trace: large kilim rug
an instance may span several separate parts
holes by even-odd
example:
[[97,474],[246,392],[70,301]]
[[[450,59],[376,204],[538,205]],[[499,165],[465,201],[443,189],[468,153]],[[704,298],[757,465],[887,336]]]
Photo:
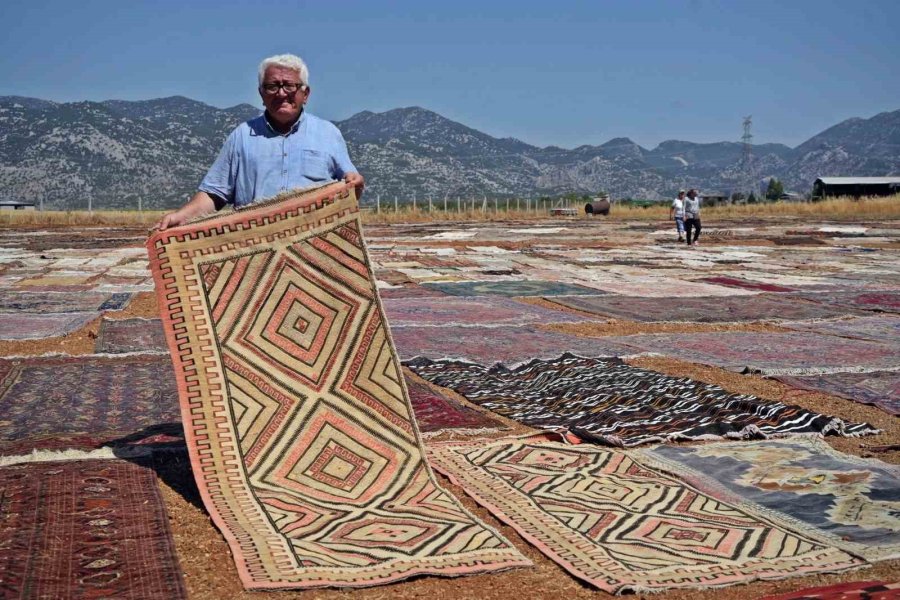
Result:
[[818,319],[847,315],[845,310],[779,295],[760,294],[752,296],[650,298],[615,296],[596,297],[592,296],[568,296],[547,298],[551,301],[567,307],[602,315],[642,322],[739,322],[750,321]]
[[513,363],[538,358],[554,358],[567,351],[588,356],[623,356],[639,352],[635,348],[614,342],[607,338],[588,338],[541,330],[531,326],[509,326],[486,329],[474,327],[403,327],[392,330],[392,336],[403,359],[421,356],[432,358],[462,358],[485,364],[493,364],[497,362]]
[[429,460],[441,472],[570,573],[609,593],[661,591],[670,588],[719,586],[814,573],[833,572],[860,566],[862,561],[814,539],[793,532],[773,520],[704,493],[677,479],[642,465],[620,451],[588,446],[515,439],[464,444],[436,444],[429,446]]
[[450,295],[459,296],[490,296],[494,295],[510,297],[571,295],[584,294],[603,294],[598,290],[572,284],[535,280],[527,281],[477,281],[434,283],[427,283],[422,285]]
[[760,600],[895,600],[900,597],[900,583],[888,583],[877,581],[869,581],[865,582],[852,582],[822,587],[810,588],[794,592],[764,597]]
[[427,437],[449,430],[471,434],[488,432],[506,428],[498,421],[481,412],[465,406],[454,400],[433,390],[423,383],[407,378],[406,382],[414,415],[420,431]]
[[78,461],[30,463],[0,468],[0,541],[0,595],[4,598],[40,599],[161,598],[177,600],[187,598],[164,507],[153,471],[121,460]]
[[146,355],[111,358],[83,356],[0,359],[0,452],[10,454],[9,447],[15,447],[18,453],[27,448],[30,440],[34,440],[34,448],[44,448],[40,440],[47,437],[84,435],[90,447],[107,444],[115,445],[116,441],[165,424],[179,423],[180,418],[171,362],[167,356]]
[[876,432],[868,424],[846,424],[837,418],[814,413],[802,408],[746,395],[730,394],[718,386],[670,376],[628,365],[616,358],[596,359],[567,354],[552,360],[536,360],[513,368],[497,365],[490,367],[464,361],[417,359],[404,363],[423,379],[454,390],[473,403],[528,425],[545,429],[566,428],[584,439],[619,446],[629,446],[658,441],[781,436],[802,433],[833,433],[853,436]]
[[754,290],[762,292],[774,292],[779,293],[796,291],[796,288],[781,286],[777,285],[751,281],[734,277],[722,276],[700,277],[698,281],[731,287],[735,287],[750,290]]
[[764,442],[725,443],[697,446],[660,446],[635,452],[637,459],[664,469],[684,479],[710,495],[793,522],[801,530],[814,533],[838,547],[870,560],[882,560],[900,556],[900,467],[875,460],[868,460],[837,452],[821,439],[808,437]]
[[100,328],[95,347],[96,352],[101,353],[161,352],[166,350],[165,334],[160,319],[154,319],[132,318],[134,319],[116,320],[102,319]]
[[900,344],[900,316],[890,315],[879,315],[875,316],[855,317],[843,320],[819,321],[808,323],[785,323],[784,326],[791,329],[860,339],[865,339],[893,344]]
[[647,352],[660,353],[688,361],[718,366],[737,371],[751,371],[771,375],[806,375],[845,371],[876,370],[890,370],[900,365],[900,345],[809,333],[710,332],[706,333],[644,334],[619,337],[616,341],[628,344]]
[[872,311],[900,313],[900,292],[894,291],[875,291],[871,292],[834,292],[812,293],[805,294],[806,297],[817,302],[845,307],[855,308]]
[[10,340],[41,339],[66,335],[81,328],[92,320],[98,317],[99,313],[95,312],[51,313],[35,313],[13,312],[11,313],[0,313],[0,340]]
[[473,516],[437,484],[425,460],[396,356],[385,323],[361,234],[357,201],[342,183],[271,200],[245,210],[157,233],[147,242],[169,347],[172,351],[193,470],[206,507],[228,541],[245,587],[256,589],[376,585],[423,574],[462,575],[531,564],[508,542]]
[[835,395],[865,404],[874,405],[889,413],[900,416],[900,372],[894,371],[877,371],[865,373],[838,373],[808,376],[776,376],[775,378],[787,384],[801,389]]
[[590,319],[561,310],[558,311],[516,301],[508,298],[493,296],[465,297],[446,296],[439,298],[391,298],[384,301],[387,317],[391,327],[422,326],[440,327],[455,326],[471,326],[494,327],[504,325],[522,325],[532,323],[581,322]]

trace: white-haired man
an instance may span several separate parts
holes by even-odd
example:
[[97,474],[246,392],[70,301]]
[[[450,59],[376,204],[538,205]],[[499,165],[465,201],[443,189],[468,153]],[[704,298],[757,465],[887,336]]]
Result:
[[230,204],[240,207],[291,189],[300,188],[331,180],[344,180],[361,194],[365,180],[357,171],[350,159],[345,142],[339,130],[331,123],[306,112],[304,108],[310,94],[307,65],[297,56],[285,54],[264,59],[259,66],[259,93],[266,110],[263,114],[240,125],[229,135],[216,160],[202,181],[196,194],[181,208],[163,216],[156,226],[160,229],[176,226]]

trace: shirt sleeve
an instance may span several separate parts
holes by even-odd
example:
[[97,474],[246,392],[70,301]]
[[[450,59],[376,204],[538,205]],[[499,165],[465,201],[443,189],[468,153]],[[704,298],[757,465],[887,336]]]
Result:
[[336,180],[341,180],[347,172],[358,172],[350,158],[346,143],[340,131],[335,128],[334,152],[333,159],[333,175]]
[[199,185],[199,190],[224,200],[230,204],[234,202],[234,198],[237,176],[237,164],[236,155],[237,139],[239,135],[239,130],[235,129],[226,140],[222,147],[218,156]]

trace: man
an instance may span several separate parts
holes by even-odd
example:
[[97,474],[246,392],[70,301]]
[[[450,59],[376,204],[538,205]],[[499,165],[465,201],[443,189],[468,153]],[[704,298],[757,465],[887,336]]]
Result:
[[685,231],[684,218],[684,210],[685,190],[680,190],[677,196],[673,201],[670,210],[670,218],[675,220],[678,236],[678,242],[684,241],[683,235]]
[[[700,197],[697,190],[692,188],[688,191],[687,198],[684,203],[686,237],[687,245],[699,245],[698,240],[701,231],[700,210]],[[692,228],[695,232],[692,241]]]
[[265,107],[263,114],[240,125],[229,135],[216,160],[201,183],[198,191],[183,207],[162,217],[156,226],[160,230],[183,224],[197,217],[221,209],[226,203],[241,207],[291,189],[306,187],[322,182],[341,179],[361,193],[364,186],[364,180],[350,160],[345,142],[339,130],[331,123],[306,112],[304,108],[310,96],[308,69],[305,63],[295,55],[285,54],[271,57],[261,61],[258,74],[258,91]]

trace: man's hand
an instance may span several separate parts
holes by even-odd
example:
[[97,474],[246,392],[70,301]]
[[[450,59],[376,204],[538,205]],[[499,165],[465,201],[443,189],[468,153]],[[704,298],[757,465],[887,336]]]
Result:
[[161,231],[171,227],[182,225],[190,221],[196,217],[214,212],[216,208],[215,200],[205,192],[199,191],[183,206],[178,210],[165,214],[154,226],[153,228]]
[[361,198],[365,185],[365,181],[362,175],[358,173],[352,172],[347,172],[344,177],[344,182],[356,189],[357,198]]
[[153,228],[161,231],[171,227],[182,225],[187,220],[179,213],[182,211],[174,211],[164,215],[154,226]]

